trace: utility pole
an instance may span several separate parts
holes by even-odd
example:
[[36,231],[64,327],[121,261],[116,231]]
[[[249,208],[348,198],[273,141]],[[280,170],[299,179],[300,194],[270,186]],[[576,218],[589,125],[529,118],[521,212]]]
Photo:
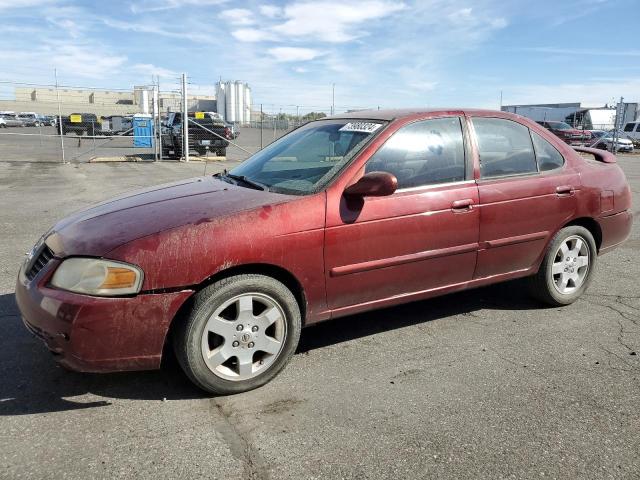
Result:
[[300,124],[299,110],[299,106],[296,106],[296,126],[299,126]]
[[612,152],[613,154],[617,153],[618,142],[619,134],[619,130],[621,126],[620,123],[622,123],[622,118],[624,115],[624,98],[620,96],[620,100],[618,104],[616,109],[616,113],[613,136],[612,141]]
[[157,75],[157,87],[158,109],[158,113],[156,129],[157,129],[158,155],[160,161],[164,160],[163,159],[162,150],[162,122],[161,118],[160,97],[160,77],[161,76]]
[[61,107],[59,93],[58,84],[57,69],[54,69],[55,85],[56,93],[58,108],[58,127],[60,135],[61,148],[62,156],[62,164],[66,164],[65,157],[64,138],[62,126],[61,111]]
[[260,147],[261,151],[263,148],[263,119],[264,121],[263,114],[263,106],[264,105],[260,104]]
[[182,117],[183,139],[183,155],[185,162],[189,162],[189,155],[188,126],[188,115],[187,92],[187,76],[184,72],[182,75],[182,96],[183,108]]
[[335,83],[333,83],[332,86],[332,100],[331,115],[333,116],[335,112]]
[[503,92],[504,91],[500,90],[500,110],[502,109],[503,103]]

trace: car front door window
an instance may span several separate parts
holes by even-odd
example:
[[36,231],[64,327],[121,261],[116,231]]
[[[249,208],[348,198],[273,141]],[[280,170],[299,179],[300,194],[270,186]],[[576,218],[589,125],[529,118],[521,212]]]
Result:
[[381,171],[393,174],[398,180],[398,189],[424,186],[465,180],[465,152],[460,117],[448,117],[415,122],[400,129],[376,152],[366,165],[366,172]]

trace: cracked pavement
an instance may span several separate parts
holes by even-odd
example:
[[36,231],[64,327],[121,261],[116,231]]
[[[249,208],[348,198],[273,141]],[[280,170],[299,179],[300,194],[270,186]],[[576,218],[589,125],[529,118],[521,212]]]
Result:
[[[573,306],[547,309],[528,298],[517,281],[324,323],[304,330],[299,350],[283,373],[262,389],[234,396],[209,398],[190,385],[170,359],[160,372],[91,375],[68,372],[57,366],[44,347],[23,328],[13,297],[13,284],[23,254],[55,220],[77,209],[129,189],[201,174],[203,164],[86,164],[70,166],[3,163],[0,178],[2,246],[0,250],[0,379],[0,478],[246,478],[257,479],[358,478],[638,478],[640,470],[640,359],[640,229],[637,220],[631,237],[622,247],[600,258],[591,289]],[[620,156],[619,160],[632,186],[636,219],[640,211],[640,156]],[[222,163],[209,165],[209,173],[229,165]]]

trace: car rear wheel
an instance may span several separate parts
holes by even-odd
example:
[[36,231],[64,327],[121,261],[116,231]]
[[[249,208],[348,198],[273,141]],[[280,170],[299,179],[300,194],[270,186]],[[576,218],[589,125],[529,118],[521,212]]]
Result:
[[217,282],[197,293],[187,318],[177,326],[173,340],[174,349],[179,363],[189,378],[203,390],[216,394],[231,394],[247,391],[263,385],[275,377],[284,367],[297,347],[301,328],[301,316],[299,307],[293,294],[286,286],[271,277],[254,274],[245,274],[231,277]]
[[530,290],[533,296],[546,303],[556,306],[568,305],[578,299],[587,288],[592,279],[597,257],[597,248],[593,236],[586,228],[579,226],[570,226],[562,229],[558,232],[550,244],[538,273],[530,278]]

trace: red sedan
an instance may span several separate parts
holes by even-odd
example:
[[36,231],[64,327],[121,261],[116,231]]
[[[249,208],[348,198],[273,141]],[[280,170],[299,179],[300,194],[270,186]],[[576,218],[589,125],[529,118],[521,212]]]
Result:
[[184,371],[198,386],[214,394],[247,391],[270,381],[284,366],[295,350],[302,327],[319,321],[526,276],[534,296],[551,305],[569,305],[583,293],[591,281],[598,256],[621,244],[629,235],[632,223],[630,190],[623,173],[609,152],[581,148],[594,156],[589,160],[533,121],[505,112],[456,110],[360,111],[306,124],[266,147],[230,172],[168,184],[108,201],[62,220],[38,242],[20,270],[15,294],[27,328],[43,339],[66,367],[83,371],[114,371],[159,368],[164,345],[171,344]]

